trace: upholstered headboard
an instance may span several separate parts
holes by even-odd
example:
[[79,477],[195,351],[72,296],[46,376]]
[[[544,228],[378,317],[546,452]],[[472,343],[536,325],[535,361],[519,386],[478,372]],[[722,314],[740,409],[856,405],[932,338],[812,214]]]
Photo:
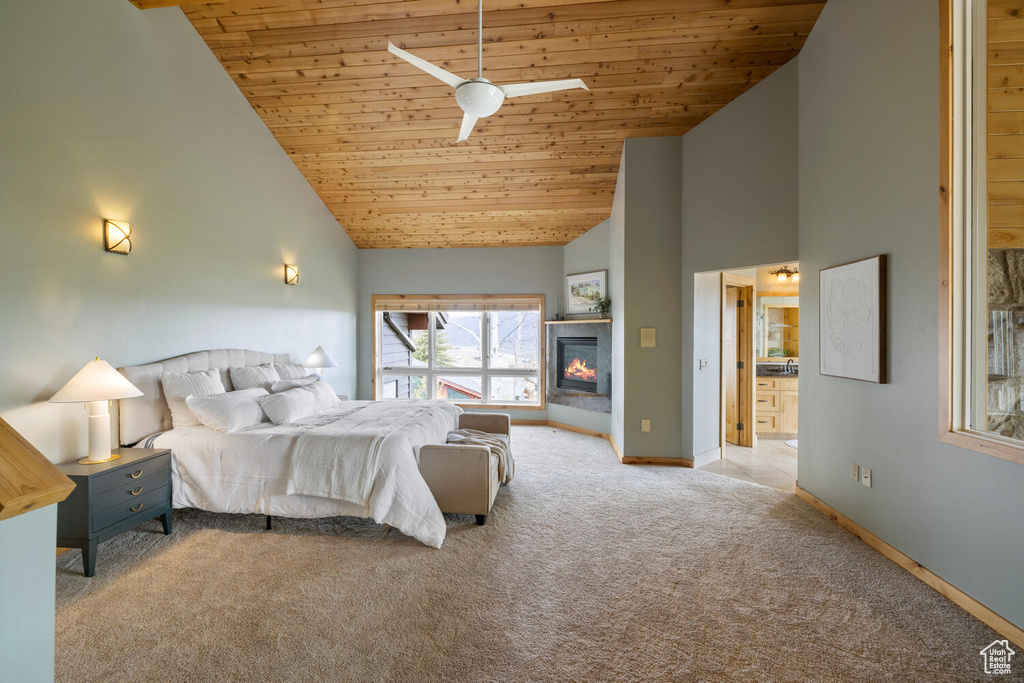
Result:
[[233,367],[254,366],[272,363],[291,363],[288,354],[276,354],[240,349],[218,349],[196,352],[146,364],[119,368],[119,372],[143,392],[143,396],[119,401],[119,441],[121,445],[133,444],[152,434],[171,429],[171,418],[169,409],[162,390],[161,376],[163,372],[182,373],[218,369],[226,390],[233,390],[227,369]]

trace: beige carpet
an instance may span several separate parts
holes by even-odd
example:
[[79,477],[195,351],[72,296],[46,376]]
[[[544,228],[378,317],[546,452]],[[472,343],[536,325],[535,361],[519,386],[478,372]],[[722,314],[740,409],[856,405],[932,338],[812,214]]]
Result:
[[700,471],[619,465],[605,441],[540,426],[514,429],[517,476],[511,486],[500,491],[489,524],[477,528],[470,517],[451,517],[444,548],[434,551],[398,533],[358,520],[280,520],[272,532],[263,531],[263,518],[177,511],[173,536],[163,537],[156,522],[101,545],[95,579],[83,579],[78,550],[57,558],[57,678],[63,681],[690,681],[985,681],[978,652],[997,635],[790,494]]

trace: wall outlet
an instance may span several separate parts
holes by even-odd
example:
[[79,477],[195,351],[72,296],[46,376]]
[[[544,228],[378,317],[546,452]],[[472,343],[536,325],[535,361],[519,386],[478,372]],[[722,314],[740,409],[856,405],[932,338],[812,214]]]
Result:
[[641,432],[651,432],[651,419],[641,419]]
[[851,462],[850,478],[855,481],[860,481],[860,465]]
[[872,488],[872,470],[868,468],[864,467],[862,471],[861,483],[868,488]]
[[700,359],[699,364],[699,369],[703,371],[708,369],[709,362],[708,359]]

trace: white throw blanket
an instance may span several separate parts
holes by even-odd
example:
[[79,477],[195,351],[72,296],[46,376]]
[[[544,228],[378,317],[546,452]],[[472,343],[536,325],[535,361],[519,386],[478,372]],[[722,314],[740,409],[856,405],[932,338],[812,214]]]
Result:
[[287,490],[288,495],[298,494],[330,498],[368,507],[373,486],[378,470],[378,463],[381,446],[386,438],[417,418],[436,404],[418,401],[413,405],[378,401],[358,412],[310,431],[299,438],[292,453]]
[[459,429],[448,432],[447,439],[448,443],[486,446],[498,458],[499,472],[499,483],[506,484],[511,482],[514,476],[515,468],[515,462],[510,449],[508,437],[504,435],[491,433],[472,429]]

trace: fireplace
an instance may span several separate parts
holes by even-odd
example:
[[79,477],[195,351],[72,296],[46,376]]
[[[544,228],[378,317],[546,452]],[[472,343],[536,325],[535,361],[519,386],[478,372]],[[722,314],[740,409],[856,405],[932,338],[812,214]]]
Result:
[[565,389],[570,389],[590,393],[598,393],[598,354],[596,337],[558,337],[557,342],[557,387]]

